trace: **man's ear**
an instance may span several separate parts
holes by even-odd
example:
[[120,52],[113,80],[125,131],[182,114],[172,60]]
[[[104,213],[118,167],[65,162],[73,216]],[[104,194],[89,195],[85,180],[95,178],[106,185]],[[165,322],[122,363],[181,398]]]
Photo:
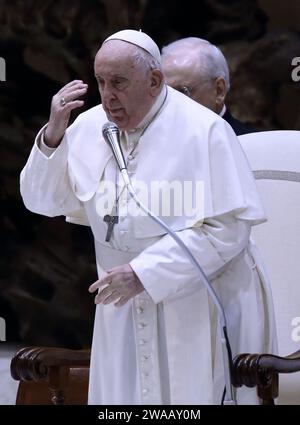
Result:
[[223,105],[227,92],[226,84],[224,78],[222,77],[217,77],[215,81],[214,81],[215,101],[218,106]]
[[151,71],[150,89],[150,93],[154,98],[158,94],[161,88],[162,83],[164,79],[163,73],[158,69],[155,69]]

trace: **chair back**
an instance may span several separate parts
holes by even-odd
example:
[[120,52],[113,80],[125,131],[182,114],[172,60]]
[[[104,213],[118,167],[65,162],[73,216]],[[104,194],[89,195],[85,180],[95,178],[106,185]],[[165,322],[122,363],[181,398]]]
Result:
[[[254,174],[268,220],[267,222],[253,227],[252,236],[262,256],[270,279],[274,302],[279,351],[279,356],[285,356],[299,349],[300,345],[300,131],[281,130],[255,133],[239,136],[240,142],[247,157]],[[278,404],[300,404],[300,373],[280,375]]]

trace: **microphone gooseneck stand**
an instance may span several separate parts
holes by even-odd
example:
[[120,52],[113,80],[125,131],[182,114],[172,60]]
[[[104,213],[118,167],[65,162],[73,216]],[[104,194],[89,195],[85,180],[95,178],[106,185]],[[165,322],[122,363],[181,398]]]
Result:
[[111,148],[119,168],[126,187],[130,195],[140,209],[144,212],[166,231],[181,248],[200,274],[202,283],[203,283],[211,297],[215,306],[216,306],[218,313],[221,331],[221,337],[223,361],[225,385],[226,391],[223,405],[235,405],[236,403],[231,377],[232,361],[232,357],[230,345],[227,332],[225,311],[214,289],[211,285],[197,260],[177,234],[163,222],[160,218],[155,215],[145,206],[141,203],[136,194],[128,173],[122,150],[121,149],[119,139],[119,130],[115,123],[109,122],[104,124],[102,132],[105,140]]

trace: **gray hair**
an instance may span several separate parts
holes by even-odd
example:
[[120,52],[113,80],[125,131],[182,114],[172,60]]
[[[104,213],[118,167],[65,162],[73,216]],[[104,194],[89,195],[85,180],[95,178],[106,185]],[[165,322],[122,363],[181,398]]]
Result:
[[203,76],[208,79],[213,78],[223,77],[225,81],[227,92],[230,88],[230,80],[228,64],[223,54],[219,48],[208,41],[197,37],[188,37],[173,42],[162,48],[162,60],[169,55],[176,55],[178,49],[182,50],[185,48],[190,48],[191,50],[199,55],[199,68]]
[[145,71],[145,72],[149,70],[158,69],[161,71],[161,63],[149,53],[147,51],[140,47],[132,44],[133,56],[136,65],[143,67]]

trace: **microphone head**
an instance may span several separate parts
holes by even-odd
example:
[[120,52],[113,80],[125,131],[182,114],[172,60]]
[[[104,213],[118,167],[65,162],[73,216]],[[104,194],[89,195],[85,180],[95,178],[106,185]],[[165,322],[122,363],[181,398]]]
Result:
[[107,140],[105,136],[109,133],[116,132],[114,133],[119,133],[119,129],[117,125],[113,122],[109,121],[105,123],[102,128],[102,133],[104,137],[105,140]]
[[120,170],[126,169],[126,165],[123,154],[120,144],[120,134],[118,126],[114,123],[109,121],[110,122],[107,122],[103,125],[102,130],[103,137],[107,143],[110,147],[112,151],[117,163]]

